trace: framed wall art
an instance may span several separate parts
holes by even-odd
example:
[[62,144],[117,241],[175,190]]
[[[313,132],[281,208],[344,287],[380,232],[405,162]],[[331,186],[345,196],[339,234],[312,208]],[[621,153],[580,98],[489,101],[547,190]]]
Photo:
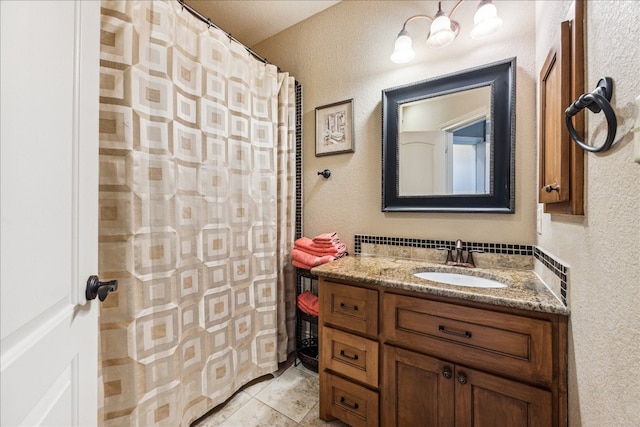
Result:
[[353,98],[316,108],[316,156],[322,156],[343,153],[354,152],[353,106]]

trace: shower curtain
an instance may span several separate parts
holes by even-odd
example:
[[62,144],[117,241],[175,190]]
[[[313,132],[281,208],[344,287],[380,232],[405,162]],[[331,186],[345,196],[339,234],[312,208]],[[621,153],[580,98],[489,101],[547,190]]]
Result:
[[294,346],[295,291],[293,268],[289,266],[295,227],[295,79],[253,58],[243,46],[231,41],[227,35],[192,16],[175,1],[102,1],[101,31],[100,130],[99,272],[101,279],[118,279],[120,288],[103,302],[100,315],[100,421],[102,426],[185,426],[230,396],[244,384],[277,368]]

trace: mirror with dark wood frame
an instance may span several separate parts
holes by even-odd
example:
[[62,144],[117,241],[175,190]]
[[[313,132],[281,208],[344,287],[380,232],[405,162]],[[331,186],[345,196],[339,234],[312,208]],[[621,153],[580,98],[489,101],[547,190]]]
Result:
[[515,87],[516,59],[511,58],[496,63],[382,91],[382,146],[382,211],[481,212],[514,213]]

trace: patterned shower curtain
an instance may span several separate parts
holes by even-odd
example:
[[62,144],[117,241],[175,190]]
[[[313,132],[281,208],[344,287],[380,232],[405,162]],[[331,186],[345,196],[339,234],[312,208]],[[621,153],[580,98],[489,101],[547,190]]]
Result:
[[275,370],[293,348],[295,283],[289,259],[294,238],[295,116],[294,79],[259,61],[222,32],[194,18],[175,1],[103,1],[101,20],[99,266],[101,279],[119,279],[119,289],[102,304],[100,319],[101,402],[99,418],[102,426],[185,426],[229,397],[246,382]]

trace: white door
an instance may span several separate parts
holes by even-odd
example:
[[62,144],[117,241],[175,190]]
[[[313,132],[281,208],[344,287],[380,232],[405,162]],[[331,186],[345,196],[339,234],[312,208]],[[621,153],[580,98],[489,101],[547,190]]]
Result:
[[98,396],[97,371],[98,330],[97,319],[98,303],[84,300],[87,277],[97,273],[98,120],[100,1],[0,1],[1,31],[0,67],[1,125],[1,176],[0,269],[1,315],[0,418],[2,426],[29,425],[96,425]]
[[399,170],[410,170],[412,174],[401,174],[399,178],[399,196],[406,196],[437,195],[447,194],[446,187],[446,146],[445,133],[441,131],[411,131],[400,133],[399,144]]

